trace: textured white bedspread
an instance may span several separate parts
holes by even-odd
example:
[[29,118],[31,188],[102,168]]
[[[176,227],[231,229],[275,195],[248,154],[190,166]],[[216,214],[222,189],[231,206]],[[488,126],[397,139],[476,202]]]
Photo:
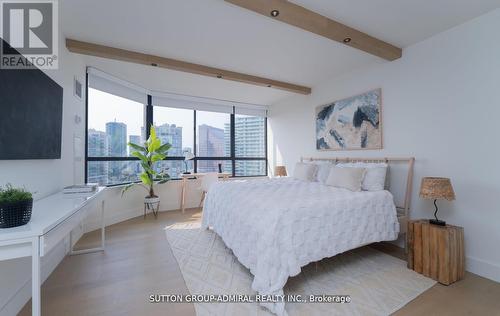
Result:
[[[394,240],[398,237],[399,225],[392,194],[388,191],[368,192],[353,192],[324,185],[317,182],[306,182],[288,178],[277,179],[222,181],[214,184],[205,200],[203,215],[202,226],[206,228],[210,227],[220,236],[242,264],[247,267],[254,276],[252,288],[261,294],[283,294],[283,288],[289,277],[300,273],[301,267],[309,263],[347,251],[372,242]],[[286,315],[284,303],[262,304],[277,315]]]

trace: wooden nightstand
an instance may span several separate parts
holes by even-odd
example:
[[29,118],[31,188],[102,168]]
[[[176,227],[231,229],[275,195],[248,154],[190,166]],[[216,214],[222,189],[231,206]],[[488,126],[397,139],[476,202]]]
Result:
[[448,285],[457,281],[463,278],[465,273],[464,250],[464,231],[462,227],[448,225],[444,226],[431,225],[427,220],[413,220],[408,222],[407,238],[408,254],[408,268],[433,279],[444,285]]

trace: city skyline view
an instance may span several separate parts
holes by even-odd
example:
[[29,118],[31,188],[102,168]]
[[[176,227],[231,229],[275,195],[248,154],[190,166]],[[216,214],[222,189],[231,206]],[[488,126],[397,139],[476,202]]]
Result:
[[[136,102],[90,88],[89,93],[88,157],[130,157],[131,151],[128,142],[139,144],[144,143],[146,137],[144,125],[144,105]],[[194,148],[194,111],[190,110],[164,107],[153,107],[154,121],[153,125],[160,140],[164,143],[168,143],[172,146],[168,152],[169,157],[183,157],[186,151],[195,153],[196,157],[231,157],[231,137],[230,114],[201,111],[196,111],[196,148]],[[235,115],[235,156],[256,158],[265,157],[265,134],[264,119],[259,117]],[[139,161],[123,160],[125,161],[88,161],[88,181],[103,184],[114,184],[126,182],[137,181],[141,168]],[[235,160],[235,176],[259,175],[265,174],[265,161],[241,161]],[[220,163],[223,172],[233,173],[231,160],[199,160],[197,162],[197,172],[218,172]],[[155,169],[159,171],[166,171],[173,178],[177,178],[186,170],[184,160],[165,160],[156,164]],[[188,170],[192,171],[194,167],[193,162],[188,161]]]

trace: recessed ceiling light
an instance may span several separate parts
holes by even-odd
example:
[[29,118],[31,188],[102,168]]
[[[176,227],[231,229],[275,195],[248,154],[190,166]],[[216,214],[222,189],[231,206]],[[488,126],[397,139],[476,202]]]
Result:
[[275,9],[271,11],[270,14],[272,17],[276,17],[281,13],[277,10]]
[[349,37],[345,37],[347,38],[344,38],[343,42],[346,43],[350,43],[352,39]]

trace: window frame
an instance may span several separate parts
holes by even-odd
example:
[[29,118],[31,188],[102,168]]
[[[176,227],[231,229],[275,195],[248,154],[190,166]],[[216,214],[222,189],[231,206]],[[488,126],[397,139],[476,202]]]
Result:
[[[198,172],[198,161],[207,161],[212,160],[227,161],[231,161],[232,168],[231,177],[239,178],[268,176],[268,160],[267,117],[264,117],[264,133],[265,157],[239,157],[235,155],[235,112],[233,106],[233,113],[230,113],[230,155],[226,157],[197,157],[197,119],[196,110],[191,110],[193,113],[193,150],[195,157],[193,160],[194,173]],[[88,163],[94,161],[102,161],[106,162],[113,161],[138,161],[139,159],[135,157],[89,157],[88,152],[88,121],[89,100],[88,96],[89,88],[89,76],[87,72],[86,76],[85,95],[85,147],[84,178],[87,183],[88,179]],[[265,161],[265,173],[261,175],[254,175],[236,176],[236,161]],[[145,129],[146,135],[146,140],[150,135],[150,126],[153,126],[154,119],[152,99],[152,95],[147,95],[147,104],[145,104],[144,126],[148,127]],[[168,156],[162,160],[184,161],[184,156]],[[105,185],[109,187],[118,186],[130,183],[131,182],[118,183]],[[171,178],[177,180],[181,178]]]

